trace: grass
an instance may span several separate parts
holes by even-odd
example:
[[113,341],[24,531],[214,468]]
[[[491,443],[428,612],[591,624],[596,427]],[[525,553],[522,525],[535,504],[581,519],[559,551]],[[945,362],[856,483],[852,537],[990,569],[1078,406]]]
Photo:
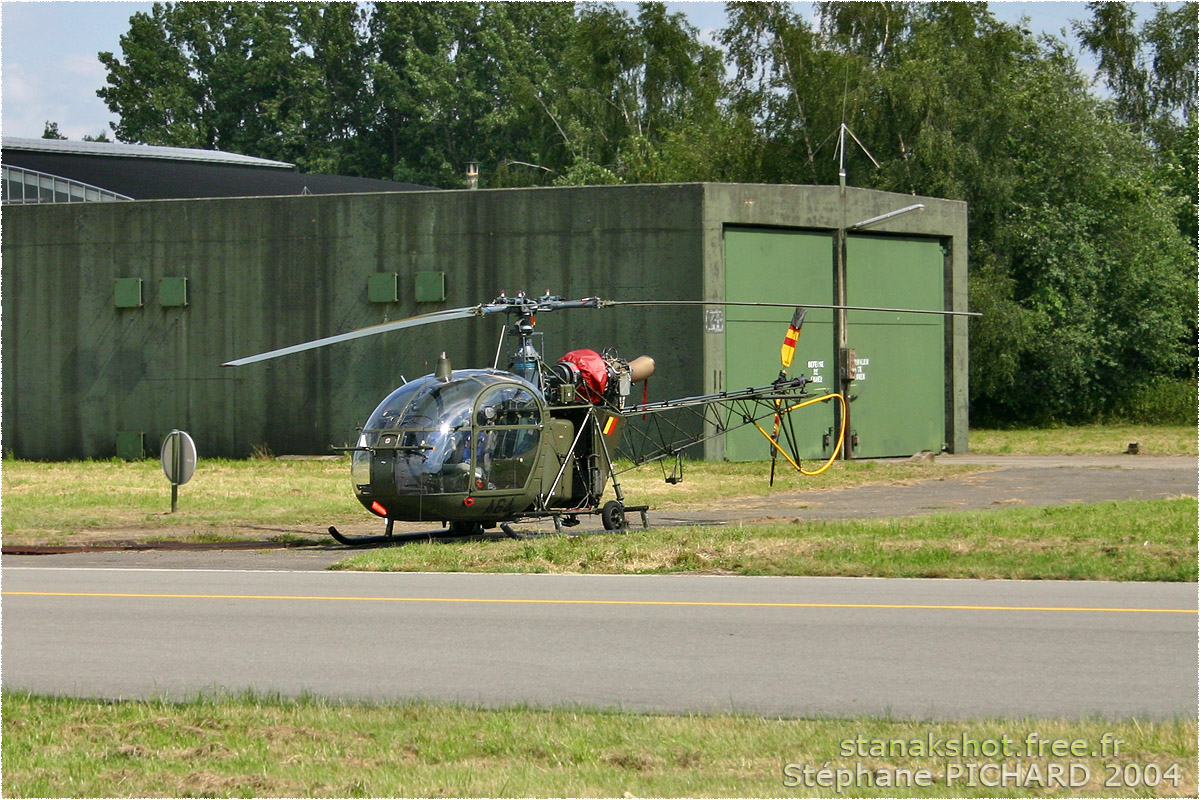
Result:
[[[1112,504],[1062,509],[997,509],[984,513],[877,522],[833,522],[657,531],[528,542],[428,544],[368,553],[342,563],[343,568],[414,570],[657,572],[717,570],[732,573],[980,577],[1090,578],[1116,580],[1196,580],[1196,501],[1179,500],[1152,504]],[[350,492],[348,459],[330,460],[202,460],[191,482],[180,488],[179,512],[170,514],[170,488],[157,461],[36,463],[7,459],[3,462],[3,543],[60,545],[100,542],[268,540],[328,543],[326,527],[332,524],[351,536],[378,532],[378,522],[360,508]],[[803,491],[953,478],[982,468],[962,465],[864,461],[840,463],[813,478],[780,468],[774,487],[767,485],[768,463],[688,463],[682,484],[666,485],[660,465],[650,465],[621,475],[628,501],[661,510],[692,508]],[[1196,453],[1196,431],[1188,426],[1094,426],[1026,431],[973,431],[971,444],[976,451],[1014,453],[1117,453],[1134,440],[1153,453]],[[396,525],[399,533],[430,530],[426,524]]]
[[[170,513],[170,487],[157,461],[95,461],[44,463],[8,459],[3,462],[3,544],[72,544],[112,540],[141,542],[167,538],[194,541],[305,539],[326,542],[325,528],[332,524],[351,534],[377,533],[378,523],[363,510],[351,493],[348,460],[202,460],[190,482],[180,487],[178,512]],[[622,474],[622,485],[631,502],[646,503],[657,509],[679,508],[752,496],[768,496],[792,491],[942,478],[981,469],[959,465],[886,464],[875,462],[846,462],[815,478],[780,473],[774,487],[768,486],[769,466],[765,463],[731,464],[690,462],[683,484],[667,485],[657,464]],[[431,526],[427,523],[408,527],[426,532]]]
[[[782,461],[777,465],[774,485],[769,485],[770,462],[686,462],[683,481],[676,484],[665,483],[662,464],[647,465],[619,476],[626,496],[660,510],[704,507],[715,502],[726,502],[746,498],[761,498],[797,492],[848,488],[866,485],[911,483],[915,481],[944,479],[978,471],[978,467],[963,465],[913,463],[904,461],[866,461],[837,462],[827,471],[815,476],[801,475]],[[802,466],[811,470],[818,465],[807,463]]]
[[1127,501],[1040,508],[1015,508],[869,521],[825,521],[721,527],[670,528],[520,541],[426,542],[360,552],[334,565],[335,569],[390,571],[501,572],[631,574],[691,572],[762,575],[874,576],[878,577],[1162,581],[1197,581],[1197,502],[1195,497],[1165,500]]
[[179,511],[171,515],[171,488],[157,460],[126,462],[116,460],[44,463],[8,459],[3,462],[3,540],[5,544],[86,542],[98,538],[144,540],[169,537],[196,541],[241,538],[271,538],[298,527],[348,515],[358,507],[351,494],[347,461],[201,460],[191,481],[179,488]]
[[[931,723],[880,719],[768,719],[744,716],[668,716],[579,710],[481,709],[419,703],[394,706],[341,704],[312,698],[288,700],[250,696],[174,704],[158,701],[112,703],[3,693],[4,796],[348,797],[751,796],[834,795],[834,790],[791,786],[803,765],[855,770],[859,764],[872,775],[928,768],[934,785],[927,789],[868,788],[863,777],[843,793],[850,796],[1147,795],[1146,788],[1105,787],[1109,763],[1153,765],[1160,796],[1196,796],[1197,720],[1129,721],[1029,719]],[[1122,741],[1116,758],[1092,757],[968,758],[963,761],[1050,765],[1071,762],[1085,765],[1091,778],[1086,785],[1050,790],[1011,788],[1005,791],[947,781],[948,759],[919,754],[876,756],[855,754],[859,736],[869,746],[931,739],[1023,744],[1034,731],[1041,740],[1083,741],[1088,751],[1099,753],[1102,742]]]
[[969,438],[971,452],[985,454],[1038,455],[1117,455],[1125,452],[1130,443],[1137,442],[1146,455],[1198,455],[1197,428],[1193,425],[1157,425],[1110,424],[1098,425],[1007,430],[972,429]]
[[[842,796],[1197,796],[1197,720],[1121,721],[1032,719],[935,722],[877,719],[767,719],[744,716],[663,716],[584,710],[478,709],[442,704],[361,705],[267,697],[203,698],[188,703],[103,701],[40,697],[6,690],[1,700],[5,797],[281,796],[801,796],[837,794],[832,788],[797,785],[803,765],[847,769],[858,776]],[[362,552],[340,564],[343,568],[552,572],[722,572],[752,574],[870,575],[1196,581],[1197,577],[1197,500],[1182,498],[1043,508],[1010,508],[902,519],[673,529],[534,540],[420,544]],[[192,482],[180,488],[180,513],[168,515],[170,490],[156,461],[41,464],[7,460],[3,464],[3,543],[165,538],[202,539],[283,537],[365,517],[351,496],[346,461],[202,461]],[[1035,730],[1043,740],[1083,741],[1094,750],[1108,733],[1125,741],[1118,758],[976,758],[1009,767],[1079,763],[1087,769],[1087,784],[1068,787],[949,785],[947,759],[922,756],[843,756],[846,740],[1011,739],[1021,743]],[[666,487],[655,467],[624,475],[627,494],[658,508],[684,507],[773,493],[941,478],[961,473],[946,465],[843,463],[816,480],[787,473],[772,490],[765,485],[766,465],[690,464],[684,484]],[[1195,429],[1110,427],[1081,430],[972,432],[973,450],[1015,453],[1112,453],[1137,440],[1152,453],[1196,453]],[[861,775],[891,775],[928,768],[931,788],[871,788]],[[1132,774],[1156,776],[1157,787],[1130,787],[1107,763],[1140,765]]]

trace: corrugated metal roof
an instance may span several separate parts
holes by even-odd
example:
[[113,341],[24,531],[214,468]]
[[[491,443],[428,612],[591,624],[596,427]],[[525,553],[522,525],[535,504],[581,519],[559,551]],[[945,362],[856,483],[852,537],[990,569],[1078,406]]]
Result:
[[115,153],[93,153],[89,155],[68,152],[10,148],[3,153],[3,165],[11,169],[22,168],[97,187],[138,200],[259,196],[282,196],[306,194],[359,193],[425,190],[430,188],[390,181],[344,176],[302,173],[291,169],[274,168],[251,164],[156,158],[127,158]]
[[220,151],[114,143],[77,141],[34,138],[4,137],[0,141],[0,147],[4,150],[17,150],[64,154],[156,159],[179,161],[214,163],[293,170],[293,164]]

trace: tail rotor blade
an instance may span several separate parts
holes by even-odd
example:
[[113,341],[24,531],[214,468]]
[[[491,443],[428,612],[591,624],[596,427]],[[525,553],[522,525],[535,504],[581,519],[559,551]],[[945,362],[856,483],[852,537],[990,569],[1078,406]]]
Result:
[[806,309],[802,307],[797,307],[781,346],[781,365],[784,370],[788,369],[793,361],[796,345],[801,333],[802,325],[806,315]]
[[[781,369],[779,379],[784,380],[794,358],[795,350],[806,314],[806,307],[796,307],[781,347]],[[781,426],[781,400],[775,400],[776,410],[774,417],[771,439],[773,445],[771,449],[771,464],[769,485],[773,486],[776,468],[778,449],[777,445]]]

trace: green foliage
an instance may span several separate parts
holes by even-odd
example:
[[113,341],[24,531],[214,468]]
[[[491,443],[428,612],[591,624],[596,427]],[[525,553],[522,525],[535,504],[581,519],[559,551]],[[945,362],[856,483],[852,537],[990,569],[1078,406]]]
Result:
[[1155,377],[1143,386],[1137,387],[1119,395],[1110,410],[1111,418],[1127,422],[1157,425],[1173,424],[1190,426],[1194,441],[1195,428],[1198,423],[1198,403],[1197,384],[1194,379],[1175,379],[1164,377]]
[[1051,507],[944,513],[882,520],[797,521],[743,526],[652,529],[574,537],[552,537],[530,541],[442,542],[364,551],[333,565],[338,570],[626,574],[651,574],[707,571],[746,575],[796,575],[990,579],[1194,581],[1197,575],[1196,499],[1184,499],[1112,502]]
[[59,132],[58,126],[57,122],[46,121],[44,128],[44,131],[41,138],[45,139],[62,140],[68,139],[67,137]]
[[621,182],[616,173],[587,159],[578,159],[569,167],[565,173],[554,180],[555,185],[564,186],[587,185],[613,185]]
[[1123,118],[1146,130],[1154,120],[1173,117],[1179,120],[1192,118],[1196,111],[1197,29],[1197,2],[1185,2],[1172,9],[1165,4],[1155,5],[1155,15],[1139,29],[1133,4],[1117,2],[1088,2],[1091,20],[1074,22],[1073,26],[1083,46],[1097,57],[1099,74],[1114,93],[1116,109]]
[[[647,714],[587,709],[479,708],[434,702],[354,703],[308,695],[295,698],[255,693],[206,695],[180,703],[154,699],[121,702],[44,696],[6,689],[2,695],[6,797],[107,796],[317,797],[400,796],[425,797],[780,797],[783,765],[800,763],[854,770],[854,761],[834,761],[844,741],[858,737],[871,742],[945,741],[967,736],[978,742],[1020,741],[1036,730],[1043,742],[1098,741],[1114,736],[1143,764],[1180,765],[1180,780],[1162,782],[1171,794],[1195,796],[1196,719],[979,719],[938,722],[869,717],[842,719],[781,719],[742,714]],[[996,796],[996,789],[981,785],[945,788],[946,759],[915,751],[887,759],[887,770],[927,770],[936,777],[931,788],[905,788],[904,796]],[[1113,793],[1100,787],[1108,760],[1095,757],[1077,759],[1093,777],[1089,787],[1048,790],[1048,796]],[[897,790],[852,787],[853,796],[894,795]]]
[[1197,52],[1199,3],[1186,2],[1173,9],[1165,4],[1155,4],[1155,14],[1139,27],[1132,3],[1090,2],[1091,19],[1073,23],[1081,44],[1097,58],[1099,76],[1113,94],[1112,105],[1115,115],[1151,144],[1157,162],[1153,178],[1179,201],[1176,223],[1195,249],[1197,242]]
[[373,6],[369,23],[371,99],[379,115],[367,133],[378,140],[377,151],[385,156],[389,178],[441,186],[461,186],[467,162],[476,161],[491,166],[507,159],[539,165],[548,160],[553,170],[561,160],[561,143],[539,101],[549,81],[556,80],[563,70],[560,53],[568,45],[572,8],[561,4],[450,3],[381,3]]
[[[1196,379],[1196,3],[1158,7],[1143,21],[1129,3],[1093,3],[1073,28],[1082,46],[1096,55],[1111,102],[1094,96],[1064,42],[997,21],[984,3],[818,3],[815,27],[789,3],[729,2],[720,50],[701,41],[697,30],[660,3],[640,2],[634,15],[609,3],[163,3],[131,18],[119,58],[102,52],[108,83],[98,93],[119,116],[118,140],[221,149],[295,162],[304,170],[394,179],[442,187],[462,187],[467,163],[480,162],[482,187],[688,181],[836,183],[842,157],[851,185],[964,200],[969,204],[971,305],[985,315],[971,324],[971,397],[973,420],[993,424],[1081,421],[1111,416],[1153,386]],[[870,152],[851,142],[837,154],[837,134],[844,122]]]
[[662,144],[678,130],[714,119],[719,98],[721,66],[718,51],[697,41],[697,32],[680,13],[668,15],[662,3],[640,3],[636,20],[610,4],[580,4],[564,67],[547,105],[570,152],[570,163],[564,163],[555,184],[675,181],[675,177],[662,159]]
[[1123,125],[1104,114],[1098,103],[1052,61],[1039,60],[1022,69],[1005,106],[1007,113],[1028,123],[1011,126],[1007,137],[1008,161],[1015,167],[1002,179],[1013,188],[1008,210],[975,240],[972,252],[979,281],[972,294],[1003,312],[997,318],[981,320],[973,347],[973,411],[979,421],[1019,420],[1038,422],[1092,420],[1108,410],[1120,394],[1146,386],[1155,376],[1187,374],[1187,348],[1180,345],[1195,335],[1184,309],[1196,307],[1193,257],[1176,224],[1177,201],[1152,181],[1153,159]]
[[126,59],[122,62],[106,51],[98,56],[108,70],[107,85],[96,93],[122,119],[115,129],[118,140],[249,153],[271,158],[287,156],[278,135],[288,122],[300,77],[294,53],[298,47],[291,34],[297,5],[289,3],[199,3],[155,4],[150,14],[139,12],[130,19],[130,30],[119,39]]
[[878,167],[857,148],[845,153],[850,182],[887,190],[967,200],[970,207],[971,306],[985,315],[971,324],[971,417],[984,423],[1082,421],[1112,413],[1120,398],[1141,391],[1159,377],[1194,377],[1196,287],[1194,250],[1195,204],[1194,136],[1171,139],[1181,156],[1156,152],[1113,108],[1092,96],[1062,41],[1034,38],[993,18],[983,3],[820,3],[820,32],[784,6],[748,3],[730,6],[730,27],[721,35],[736,71],[731,107],[753,122],[761,175],[769,180],[833,182],[834,161],[822,152],[843,118],[869,147]]
[[120,140],[227,150],[296,162],[302,169],[459,187],[469,161],[485,164],[483,185],[524,185],[671,179],[654,165],[659,146],[677,126],[715,116],[722,70],[718,50],[698,42],[696,30],[660,3],[641,3],[636,19],[609,4],[517,3],[199,3],[157,3],[150,14],[135,13],[121,42],[123,57],[100,53],[109,77],[98,94],[122,120],[115,130]]

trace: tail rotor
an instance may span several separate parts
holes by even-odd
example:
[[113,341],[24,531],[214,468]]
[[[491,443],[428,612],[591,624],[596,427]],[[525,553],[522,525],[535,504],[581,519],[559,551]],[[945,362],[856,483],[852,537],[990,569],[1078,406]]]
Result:
[[[792,363],[806,313],[806,309],[802,307],[797,307],[784,338],[781,348],[781,369],[778,380],[783,381],[787,379],[787,371]],[[781,416],[782,400],[775,400],[776,409],[773,425],[771,455],[771,464],[769,485],[773,485],[779,449],[778,444],[781,425]]]

